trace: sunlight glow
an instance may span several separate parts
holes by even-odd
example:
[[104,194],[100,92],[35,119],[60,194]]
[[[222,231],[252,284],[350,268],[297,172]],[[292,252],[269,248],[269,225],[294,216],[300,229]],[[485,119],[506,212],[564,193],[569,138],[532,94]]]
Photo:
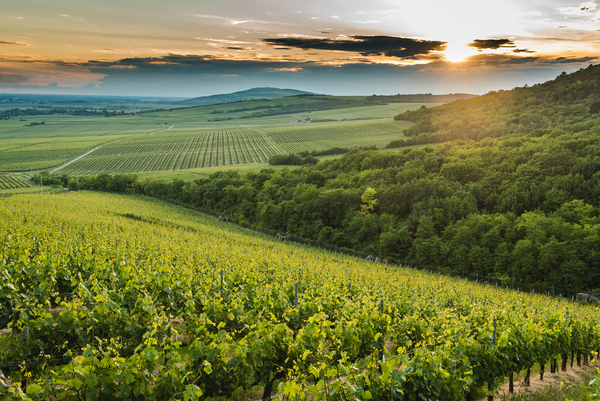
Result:
[[445,58],[449,61],[455,63],[464,61],[468,57],[477,54],[477,52],[474,48],[470,47],[465,43],[455,42],[449,42],[445,51]]

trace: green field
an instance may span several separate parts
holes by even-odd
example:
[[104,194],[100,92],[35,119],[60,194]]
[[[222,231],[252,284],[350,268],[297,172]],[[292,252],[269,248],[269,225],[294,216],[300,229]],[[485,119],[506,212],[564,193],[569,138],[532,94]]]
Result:
[[372,146],[383,147],[393,140],[404,138],[402,131],[412,125],[408,122],[388,120],[380,120],[354,121],[280,125],[261,128],[264,132],[269,133],[275,142],[287,153],[295,153],[314,150],[320,151],[337,147]]
[[26,178],[20,175],[12,175],[2,174],[0,177],[0,191],[16,189],[28,188],[32,186]]
[[[144,112],[140,114],[108,117],[60,115],[40,115],[0,121],[0,171],[9,172],[49,170],[54,173],[81,174],[163,171],[241,165],[255,163],[267,163],[270,155],[278,153],[324,150],[336,147],[371,146],[383,147],[393,140],[402,138],[402,131],[412,123],[394,120],[390,118],[401,112],[422,107],[422,103],[400,103],[304,112],[247,118],[255,113],[264,111],[275,112],[315,107],[331,101],[362,99],[358,97],[323,97],[317,98],[292,97],[272,100],[262,100],[161,111]],[[289,122],[304,119],[323,120],[337,120],[332,122],[313,122],[298,124]],[[228,120],[212,121],[219,118]]]
[[217,129],[209,128],[168,126],[173,128],[146,135],[131,136],[103,145],[95,151],[57,171],[68,174],[123,173],[189,169],[230,165],[241,165],[251,163],[267,163],[271,154],[329,149],[335,147],[368,146],[374,145],[382,147],[394,139],[402,138],[402,129],[407,128],[411,123],[388,120],[369,120],[358,122],[347,122],[250,126]]
[[[3,285],[0,297],[0,368],[10,380],[9,399],[44,400],[104,399],[201,400],[209,401],[250,399],[297,400],[318,399],[351,400],[417,399],[454,401],[483,399],[489,387],[494,393],[507,378],[541,365],[567,365],[568,359],[587,362],[600,346],[599,312],[596,306],[579,304],[568,299],[521,292],[417,270],[373,262],[309,246],[281,241],[153,198],[83,192],[56,195],[20,195],[0,198],[0,226],[1,274]],[[26,377],[26,398],[17,395]]]

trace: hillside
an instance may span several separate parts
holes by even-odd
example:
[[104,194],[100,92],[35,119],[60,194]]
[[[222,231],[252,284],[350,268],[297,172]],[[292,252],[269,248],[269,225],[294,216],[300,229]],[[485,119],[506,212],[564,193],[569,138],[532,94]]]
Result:
[[166,400],[297,399],[332,399],[381,400],[400,393],[402,398],[457,401],[482,399],[488,389],[495,391],[504,380],[539,365],[566,371],[569,360],[586,363],[600,346],[597,308],[554,297],[520,292],[423,271],[370,262],[313,247],[281,241],[148,197],[83,192],[58,195],[21,195],[0,199],[0,245],[2,251],[0,305],[0,368],[9,379],[9,398],[30,401],[88,399]]
[[252,100],[281,98],[290,96],[305,95],[312,94],[312,93],[304,91],[292,89],[282,89],[270,87],[261,87],[225,94],[219,94],[199,97],[173,102],[174,105],[189,106],[199,106],[238,102]]
[[[436,108],[405,112],[395,117],[396,120],[403,120],[414,122],[415,126],[405,132],[409,136],[422,136],[421,142],[443,142],[456,139],[467,140],[479,140],[483,138],[512,134],[527,134],[539,136],[561,127],[567,130],[580,131],[598,125],[598,114],[600,98],[600,65],[591,66],[571,74],[562,74],[553,80],[542,84],[505,91],[492,92],[480,97],[450,103]],[[596,109],[589,109],[596,103]]]

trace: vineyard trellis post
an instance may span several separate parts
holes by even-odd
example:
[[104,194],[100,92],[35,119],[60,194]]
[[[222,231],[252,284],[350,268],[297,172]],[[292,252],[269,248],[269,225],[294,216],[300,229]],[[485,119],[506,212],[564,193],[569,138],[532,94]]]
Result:
[[[496,335],[497,323],[496,318],[493,318],[493,331],[492,344],[493,350],[495,350],[496,342]],[[493,375],[488,383],[488,392],[492,392],[491,391],[493,387],[494,378]],[[489,393],[488,397],[488,401],[493,401],[493,395]]]
[[295,291],[294,306],[297,306],[298,300],[298,288],[299,282],[296,282],[295,285]]
[[24,355],[25,355],[24,361],[23,376],[21,385],[22,389],[26,390],[27,386],[27,359],[29,355],[29,327],[25,327],[23,332],[25,347]]
[[[383,364],[384,358],[385,342],[384,333],[381,333],[381,341],[380,360]],[[382,298],[380,301],[380,311],[383,316],[384,310],[384,302]],[[381,373],[382,371],[382,363],[381,365],[380,363],[379,370]]]

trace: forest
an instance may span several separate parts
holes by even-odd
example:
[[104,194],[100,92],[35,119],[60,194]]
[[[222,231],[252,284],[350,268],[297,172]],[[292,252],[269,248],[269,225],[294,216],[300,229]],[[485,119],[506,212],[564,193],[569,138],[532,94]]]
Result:
[[275,170],[267,168],[259,173],[218,172],[208,178],[187,182],[143,181],[132,175],[107,175],[79,177],[79,185],[71,178],[69,188],[145,194],[228,216],[232,221],[255,228],[272,230],[407,263],[425,265],[449,275],[473,275],[495,279],[503,285],[519,284],[521,289],[551,289],[564,295],[584,291],[600,291],[600,273],[597,268],[600,257],[600,117],[594,105],[600,100],[600,66],[591,66],[570,75],[564,74],[545,84],[493,93],[432,108],[406,112],[395,119],[415,122],[406,134],[434,145],[389,151],[353,149],[341,157],[294,169]]

